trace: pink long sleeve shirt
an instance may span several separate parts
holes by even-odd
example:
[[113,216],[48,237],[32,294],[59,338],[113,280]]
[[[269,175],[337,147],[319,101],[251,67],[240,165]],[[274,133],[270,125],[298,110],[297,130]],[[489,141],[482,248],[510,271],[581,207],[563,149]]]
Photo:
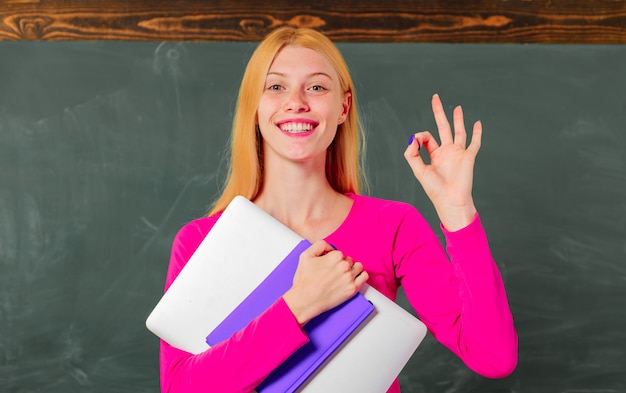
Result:
[[[506,377],[517,365],[517,338],[502,279],[490,252],[486,236],[478,215],[467,227],[452,233],[441,227],[445,237],[447,255],[431,228],[414,207],[404,203],[348,194],[355,201],[343,224],[324,240],[362,264],[369,275],[368,283],[394,301],[400,284],[418,316],[435,338],[463,360],[469,368],[486,377],[493,378]],[[309,340],[283,300],[279,300],[242,330],[223,342],[198,355],[193,355],[175,348],[161,341],[161,386],[163,392],[176,393],[238,392],[249,393],[280,364]],[[174,239],[166,282],[166,291],[219,217],[217,215],[194,220],[183,227]],[[397,379],[389,388],[388,393],[401,392]]]

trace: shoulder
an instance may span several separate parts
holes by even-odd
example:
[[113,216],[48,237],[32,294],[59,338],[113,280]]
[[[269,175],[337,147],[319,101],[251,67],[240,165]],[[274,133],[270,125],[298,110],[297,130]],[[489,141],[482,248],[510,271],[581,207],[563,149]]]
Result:
[[166,281],[166,290],[177,276],[206,236],[216,223],[220,215],[218,214],[212,216],[195,219],[187,223],[180,228],[174,238],[172,243],[170,259]]
[[421,219],[421,215],[415,207],[407,202],[385,199],[362,195],[354,195],[355,212],[362,216],[367,217],[371,220],[375,220],[383,222],[394,222],[399,223],[409,219]]
[[410,231],[421,232],[425,230],[431,229],[430,226],[417,209],[412,205],[406,202],[384,199],[362,195],[350,195],[354,200],[353,206],[342,228],[352,233],[358,233],[363,235],[367,232],[374,233],[378,236],[385,234],[394,237],[397,232],[404,229]]
[[174,245],[182,243],[188,245],[196,243],[194,249],[196,248],[202,240],[214,226],[221,214],[212,215],[212,216],[197,218],[187,223],[180,228],[174,238]]

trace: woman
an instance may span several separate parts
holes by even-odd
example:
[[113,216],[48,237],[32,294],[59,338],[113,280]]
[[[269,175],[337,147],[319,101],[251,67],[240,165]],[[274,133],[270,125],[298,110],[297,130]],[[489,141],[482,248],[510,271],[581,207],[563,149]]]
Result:
[[[471,142],[467,147],[461,107],[454,109],[452,131],[438,96],[433,97],[432,104],[441,144],[427,131],[412,135],[404,156],[436,209],[446,241],[449,259],[432,230],[416,209],[405,203],[376,199],[359,194],[362,180],[360,160],[361,136],[352,81],[343,58],[331,41],[318,32],[307,29],[280,28],[266,37],[251,57],[242,80],[233,128],[230,171],[223,193],[208,216],[192,221],[181,229],[174,240],[166,285],[167,289],[233,197],[243,195],[313,244],[301,256],[291,289],[249,325],[229,339],[195,356],[161,342],[161,382],[163,392],[250,392],[272,371],[308,340],[302,328],[310,319],[350,298],[366,281],[393,300],[401,284],[409,301],[432,334],[476,372],[491,378],[504,377],[512,372],[517,363],[517,338],[501,277],[489,251],[487,240],[471,196],[474,161],[480,146],[482,130],[480,122],[474,124]],[[422,147],[429,156],[430,164],[425,164],[418,153]],[[397,379],[388,392],[400,392]]]

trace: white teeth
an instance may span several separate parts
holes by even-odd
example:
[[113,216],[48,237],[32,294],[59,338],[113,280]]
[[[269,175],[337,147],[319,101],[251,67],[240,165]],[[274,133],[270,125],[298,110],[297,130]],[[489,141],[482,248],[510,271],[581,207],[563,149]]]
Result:
[[292,133],[306,132],[311,130],[314,126],[310,123],[305,123],[287,122],[289,123],[284,123],[280,125],[281,130]]

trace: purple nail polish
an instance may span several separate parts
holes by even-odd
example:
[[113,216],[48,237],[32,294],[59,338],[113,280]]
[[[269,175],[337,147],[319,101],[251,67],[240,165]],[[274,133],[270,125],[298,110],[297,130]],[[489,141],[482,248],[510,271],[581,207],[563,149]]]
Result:
[[413,143],[415,136],[415,134],[412,134],[409,140],[408,144],[409,146]]

